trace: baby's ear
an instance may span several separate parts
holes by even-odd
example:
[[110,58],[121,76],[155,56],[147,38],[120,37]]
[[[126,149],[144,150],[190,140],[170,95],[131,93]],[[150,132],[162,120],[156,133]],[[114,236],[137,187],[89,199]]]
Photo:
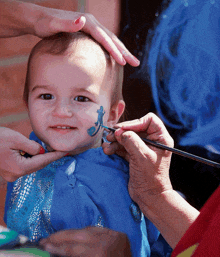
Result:
[[125,102],[123,100],[119,100],[116,104],[111,107],[108,120],[107,122],[107,126],[110,127],[114,127],[115,123],[116,125],[117,123],[124,111],[125,107]]

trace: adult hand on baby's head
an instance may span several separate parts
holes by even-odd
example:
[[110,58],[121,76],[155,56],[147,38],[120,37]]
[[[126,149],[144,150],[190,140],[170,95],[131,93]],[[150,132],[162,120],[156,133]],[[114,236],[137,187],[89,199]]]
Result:
[[130,246],[129,241],[127,237],[124,233],[114,231],[106,228],[94,227],[87,227],[80,230],[75,229],[67,230],[60,231],[53,234],[49,237],[40,241],[40,245],[44,247],[48,252],[61,256],[69,256],[73,257],[80,256],[89,257],[93,256],[108,257],[116,257],[114,256],[123,257],[131,257]]
[[[20,177],[38,170],[44,167],[50,163],[64,156],[66,154],[63,152],[53,152],[45,154],[39,154],[42,150],[40,145],[34,141],[29,140],[23,135],[19,133],[8,128],[0,127],[0,176],[4,178],[6,181],[10,182],[14,181]],[[26,158],[20,155],[19,150],[25,151],[31,155],[35,155],[31,158]]]
[[103,144],[103,149],[106,154],[111,154],[116,153],[126,159],[129,163],[130,176],[129,185],[129,193],[133,200],[138,203],[141,208],[143,195],[153,195],[160,194],[167,190],[172,189],[172,186],[169,177],[169,168],[171,156],[171,152],[160,149],[153,146],[147,145],[142,141],[140,137],[144,137],[150,140],[155,141],[168,146],[173,147],[173,140],[167,131],[163,123],[157,116],[152,113],[150,113],[140,119],[117,124],[118,129],[114,134],[110,134],[106,137],[111,143],[110,145],[106,143]]
[[126,62],[135,67],[139,65],[140,63],[138,59],[131,54],[125,46],[118,38],[115,34],[110,31],[100,23],[97,20],[92,14],[87,13],[83,14],[86,18],[86,21],[85,26],[81,30],[89,34],[105,48],[119,64],[124,65],[126,64]]
[[96,20],[92,14],[69,11],[44,7],[34,4],[16,0],[12,1],[5,0],[0,2],[0,9],[4,14],[0,22],[0,37],[15,37],[27,34],[32,34],[41,38],[46,37],[61,32],[75,32],[81,30],[89,34],[103,46],[120,65],[125,65],[126,61],[133,66],[138,66],[140,62],[131,54],[120,40],[111,32]]
[[34,30],[32,33],[37,36],[41,38],[47,37],[60,32],[76,32],[82,29],[86,22],[86,18],[85,18],[83,13],[69,11],[38,6],[36,5],[31,6],[37,10],[39,9],[38,15],[36,17],[36,21],[33,28]]
[[45,37],[60,32],[75,32],[81,30],[89,34],[103,46],[112,56],[119,64],[124,65],[126,64],[126,61],[133,66],[138,66],[139,62],[127,49],[121,41],[111,32],[100,23],[97,20],[92,14],[67,11],[49,8],[43,8],[42,12],[34,26],[35,34],[39,37]]

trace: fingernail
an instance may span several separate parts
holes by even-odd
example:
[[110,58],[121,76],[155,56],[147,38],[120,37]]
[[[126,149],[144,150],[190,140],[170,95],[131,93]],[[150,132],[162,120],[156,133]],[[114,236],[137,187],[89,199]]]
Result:
[[124,130],[120,129],[115,131],[115,135],[120,137],[123,132],[123,131]]
[[74,23],[76,24],[79,24],[81,17],[80,17],[76,20],[75,21]]
[[122,60],[124,66],[126,64],[126,60],[122,57]]
[[133,57],[134,60],[139,66],[140,62],[134,55]]
[[45,149],[41,146],[39,154],[44,154],[45,153]]

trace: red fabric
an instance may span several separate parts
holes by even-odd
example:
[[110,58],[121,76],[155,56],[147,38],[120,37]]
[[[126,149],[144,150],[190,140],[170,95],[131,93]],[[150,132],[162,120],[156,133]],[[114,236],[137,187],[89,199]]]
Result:
[[201,210],[200,214],[196,221],[192,224],[183,237],[177,245],[172,254],[172,257],[178,256],[179,254],[183,252],[190,247],[198,243],[198,246],[192,255],[183,255],[181,256],[205,257],[209,257],[220,256],[220,188],[219,186]]

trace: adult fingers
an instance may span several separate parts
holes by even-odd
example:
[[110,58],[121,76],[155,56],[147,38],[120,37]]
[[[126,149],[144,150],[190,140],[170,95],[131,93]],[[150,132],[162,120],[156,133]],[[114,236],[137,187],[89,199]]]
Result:
[[[85,229],[81,230],[77,230],[75,229],[59,231],[59,232],[53,234],[47,238],[43,239],[40,241],[40,245],[43,246],[45,250],[51,253],[58,254],[62,256],[86,256],[90,256],[91,252],[92,252],[92,248],[97,240],[96,235],[98,235],[99,230],[98,232],[94,227],[91,232],[85,228]],[[89,255],[85,255],[88,249]],[[89,244],[89,249],[86,248]]]
[[149,113],[143,117],[139,119],[134,120],[121,123],[116,125],[116,127],[120,128],[127,131],[127,130],[131,130],[137,133],[142,136],[152,140],[159,141],[157,142],[163,143],[171,147],[174,145],[173,140],[169,134],[165,126],[161,120],[156,115],[152,113]]
[[64,256],[86,256],[107,256],[112,257],[117,255],[118,256],[130,257],[131,255],[129,242],[127,237],[125,234],[105,228],[91,227],[87,227],[81,230],[66,230],[57,232],[53,234],[49,237],[40,241],[40,245],[44,246],[44,249],[52,253],[57,254]]
[[53,254],[61,256],[79,257],[83,256],[86,257],[90,257],[91,251],[89,251],[89,254],[86,253],[87,249],[88,248],[84,245],[79,244],[75,245],[71,242],[64,242],[63,244],[58,246],[56,245],[49,244],[45,246],[45,250]]
[[42,239],[40,242],[41,245],[47,245],[48,243],[53,244],[58,246],[64,242],[86,242],[90,240],[90,236],[86,230],[86,229],[81,230],[75,229],[71,229],[67,230],[63,230],[55,233],[51,235],[47,238]]
[[54,19],[51,22],[49,26],[51,31],[54,31],[52,32],[57,33],[61,31],[64,32],[76,32],[82,29],[86,22],[86,18],[84,16],[80,16],[73,21],[72,20]]
[[33,156],[30,158],[24,158],[26,157],[20,155],[17,151],[13,151],[12,154],[5,157],[5,163],[4,167],[0,170],[1,174],[1,175],[5,180],[9,182],[13,182],[14,181],[20,177],[34,172],[45,167],[46,166],[50,163],[56,160],[61,158],[67,154],[63,152],[53,152],[39,155]]
[[39,154],[37,153],[43,152],[41,145],[34,141],[30,140],[26,137],[20,133],[7,128],[1,128],[1,137],[0,139],[1,147],[3,147],[6,149],[3,151],[9,150],[7,151],[14,150],[21,150],[27,152],[32,155]]
[[31,155],[36,155],[40,153],[41,154],[45,152],[45,151],[42,146],[38,143],[34,141],[29,139],[22,135],[19,135],[13,143],[13,145],[11,147],[12,150],[21,150]]
[[118,37],[113,34],[111,38],[113,42],[121,53],[123,57],[126,61],[126,62],[135,67],[139,66],[140,65],[140,61],[133,55],[131,54],[125,46],[118,38]]
[[89,34],[105,48],[109,53],[120,65],[124,65],[126,64],[126,60],[123,57],[122,53],[121,53],[113,42],[111,38],[102,27],[100,24],[100,26],[96,26],[95,29],[90,27],[90,25],[85,25],[82,30]]
[[116,153],[116,154],[120,155],[120,156],[125,158],[126,157],[126,153],[124,147],[117,142],[114,142],[110,143],[110,144],[105,142],[105,143],[102,144],[103,152],[107,155],[111,155]]
[[117,37],[116,35],[115,35],[103,26],[95,19],[93,15],[89,14],[86,14],[86,19],[87,21],[85,25],[82,30],[87,33],[88,33],[102,45],[112,56],[119,64],[123,65],[127,64],[126,63],[127,60],[129,64],[133,66],[137,66],[140,64],[139,60],[130,53],[124,45]]
[[154,156],[154,152],[150,150],[150,149],[141,139],[135,132],[131,131],[123,131],[123,129],[120,129],[115,132],[115,136],[118,141],[125,149],[127,153],[126,152],[125,157],[129,162],[131,158],[137,163],[139,162],[143,164],[143,157],[146,158],[146,155],[149,156],[153,154]]
[[50,163],[65,156],[66,154],[65,152],[61,152],[55,151],[57,152],[52,152],[44,154],[32,156],[31,158],[21,158],[23,159],[22,164],[23,169],[25,174],[29,174],[33,172],[43,168],[49,164]]
[[133,120],[129,121],[121,122],[123,123],[119,123],[114,127],[119,128],[123,128],[125,130],[132,130],[136,132],[146,131],[147,130],[149,126],[152,121],[153,120],[157,125],[159,122],[159,126],[157,127],[161,127],[161,125],[162,121],[154,114],[152,113],[148,113],[148,114],[138,119]]

